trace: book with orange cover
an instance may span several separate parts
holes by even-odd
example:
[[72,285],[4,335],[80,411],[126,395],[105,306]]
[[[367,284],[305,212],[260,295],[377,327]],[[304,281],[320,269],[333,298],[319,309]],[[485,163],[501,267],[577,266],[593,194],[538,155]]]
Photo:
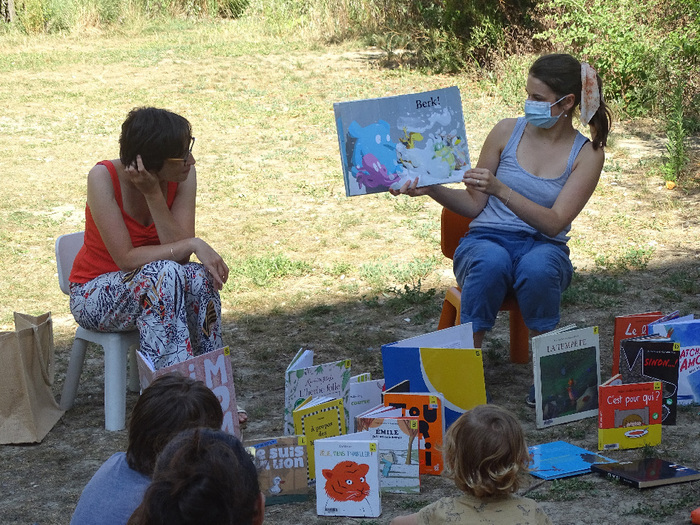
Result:
[[622,383],[621,374],[618,374],[599,386],[598,450],[610,450],[640,448],[647,445],[652,446],[659,445],[661,441],[662,401],[663,397],[661,381],[633,383]]
[[442,394],[436,393],[390,392],[386,391],[383,397],[384,405],[403,409],[403,415],[419,417],[419,435],[424,444],[419,453],[420,474],[440,475],[444,467],[441,450],[443,437],[445,430],[444,401]]

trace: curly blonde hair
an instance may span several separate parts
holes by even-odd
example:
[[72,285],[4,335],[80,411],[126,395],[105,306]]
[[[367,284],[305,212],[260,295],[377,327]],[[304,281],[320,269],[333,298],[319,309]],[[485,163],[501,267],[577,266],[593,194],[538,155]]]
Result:
[[464,413],[449,428],[445,436],[442,450],[445,458],[446,475],[452,479],[460,490],[481,497],[506,495],[517,491],[522,481],[522,474],[526,472],[530,460],[522,428],[514,416],[508,411],[496,405],[480,405]]

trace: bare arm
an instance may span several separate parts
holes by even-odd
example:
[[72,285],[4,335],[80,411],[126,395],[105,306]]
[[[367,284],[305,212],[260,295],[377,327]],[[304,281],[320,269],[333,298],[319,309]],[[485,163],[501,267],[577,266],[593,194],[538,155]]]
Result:
[[515,192],[509,187],[493,176],[493,173],[486,169],[477,168],[465,174],[465,179],[470,178],[468,183],[480,188],[485,194],[492,195],[504,202],[510,210],[526,223],[547,236],[554,237],[573,221],[583,208],[590,198],[598,182],[604,162],[604,152],[600,150],[594,150],[590,142],[583,147],[576,160],[571,174],[551,208],[544,207]]
[[125,173],[129,179],[144,196],[152,219],[155,224],[161,244],[166,244],[193,237],[195,233],[195,215],[197,182],[195,165],[191,165],[189,174],[185,180],[178,183],[177,192],[171,208],[168,208],[166,198],[161,189],[159,179],[144,168],[140,155],[138,155],[136,166],[125,167]]
[[[134,247],[120,209],[116,201],[112,182],[106,167],[99,165],[92,168],[88,176],[87,193],[87,201],[93,218],[108,251],[118,267],[123,271],[130,271],[155,260],[168,259],[179,261],[188,261],[191,254],[195,254],[202,263],[213,276],[217,288],[221,289],[228,276],[228,268],[222,258],[204,241],[191,235],[187,237],[180,235],[172,241],[164,244],[149,246]],[[176,207],[178,197],[177,195],[172,208]]]
[[390,525],[418,525],[418,516],[416,512],[414,514],[395,517],[390,523]]

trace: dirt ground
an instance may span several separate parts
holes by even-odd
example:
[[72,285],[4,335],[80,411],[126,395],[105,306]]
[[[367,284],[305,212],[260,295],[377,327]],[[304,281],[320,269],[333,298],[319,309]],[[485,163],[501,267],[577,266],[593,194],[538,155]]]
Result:
[[[601,179],[601,187],[573,226],[572,257],[579,274],[572,299],[563,305],[562,324],[597,325],[600,329],[602,378],[608,378],[611,367],[610,351],[614,315],[656,310],[696,313],[700,302],[696,280],[700,252],[696,186],[690,185],[683,191],[667,192],[659,178],[649,178],[637,162],[657,158],[664,151],[655,136],[636,132],[635,125],[619,125],[623,132],[610,154],[616,162],[635,167],[621,176],[619,170],[608,170]],[[352,358],[353,373],[369,371],[376,377],[382,377],[380,345],[436,329],[443,292],[454,280],[447,263],[442,272],[432,276],[423,290],[426,301],[397,311],[391,308],[389,294],[338,300],[322,293],[301,305],[226,311],[224,342],[231,346],[239,403],[247,408],[251,419],[243,437],[271,437],[282,432],[283,371],[300,346],[315,349],[317,362],[344,357]],[[98,348],[89,349],[76,402],[40,444],[0,446],[0,524],[67,524],[84,485],[105,459],[126,446],[126,431],[106,432],[103,427],[103,357]],[[700,505],[700,482],[640,491],[589,474],[564,481],[541,483],[533,478],[527,496],[538,499],[555,524],[688,524],[690,511]],[[534,411],[523,402],[533,378],[531,364],[519,365],[508,362],[507,313],[503,315],[485,342],[485,377],[492,401],[513,411],[524,426],[529,445],[562,439],[591,450],[598,448],[595,418],[537,431]],[[387,523],[394,516],[412,512],[437,499],[457,492],[449,480],[423,475],[420,496],[383,496],[381,517],[375,520],[317,518],[312,497],[309,502],[267,507],[266,524],[300,523]],[[594,260],[599,247],[616,240],[624,231],[613,222],[637,219],[645,236],[654,243],[653,257],[645,267],[620,272]],[[653,451],[660,456],[700,468],[700,406],[680,408],[677,425],[663,429],[662,444]],[[60,396],[75,324],[65,310],[55,313],[56,360],[55,397]],[[683,290],[673,285],[672,276],[686,275],[692,284]],[[640,457],[640,450],[607,453],[612,458]],[[285,286],[302,288],[310,282],[289,280]],[[127,412],[134,406],[137,394],[127,394]],[[609,227],[601,226],[601,217],[609,217]]]

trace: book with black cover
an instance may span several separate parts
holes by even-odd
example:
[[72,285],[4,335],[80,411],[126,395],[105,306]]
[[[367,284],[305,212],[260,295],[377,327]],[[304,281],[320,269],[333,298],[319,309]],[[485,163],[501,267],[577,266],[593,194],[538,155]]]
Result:
[[601,474],[609,478],[640,489],[692,481],[700,480],[700,472],[690,468],[658,458],[644,458],[636,461],[596,464],[591,465],[591,471]]
[[620,368],[623,383],[632,383],[660,381],[662,385],[662,425],[675,425],[676,423],[680,344],[669,339],[656,336],[625,339],[621,341]]

